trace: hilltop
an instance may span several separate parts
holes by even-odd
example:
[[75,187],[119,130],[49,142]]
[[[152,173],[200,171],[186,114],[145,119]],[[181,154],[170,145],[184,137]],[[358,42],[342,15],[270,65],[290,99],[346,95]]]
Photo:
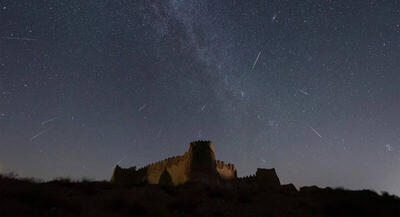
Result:
[[256,174],[246,177],[237,177],[235,166],[215,159],[214,146],[210,141],[198,141],[190,143],[188,151],[182,155],[153,163],[137,170],[133,167],[126,169],[116,166],[110,181],[72,181],[68,179],[59,179],[47,182],[39,182],[32,179],[20,179],[13,177],[0,175],[0,216],[5,217],[11,216],[15,217],[86,216],[106,217],[111,216],[155,216],[163,217],[174,216],[183,216],[251,217],[260,216],[293,217],[316,217],[369,216],[396,217],[400,216],[400,198],[386,193],[380,195],[373,191],[369,190],[352,191],[341,188],[321,188],[314,186],[296,188],[293,184],[281,185],[275,170],[258,168]]
[[354,191],[328,188],[322,189],[314,186],[301,188],[297,191],[288,191],[284,189],[275,189],[259,188],[253,185],[246,185],[229,188],[218,186],[200,185],[192,183],[187,183],[179,186],[147,185],[120,186],[106,182],[94,182],[86,181],[74,182],[67,180],[59,180],[43,183],[36,183],[29,180],[21,180],[2,176],[0,180],[0,216],[5,217],[18,217],[89,216],[103,217],[120,216],[152,216],[156,217],[181,216],[251,217],[262,216],[291,217],[329,217],[359,216],[366,217],[400,217],[400,201],[398,197],[386,194],[380,195],[370,190]]

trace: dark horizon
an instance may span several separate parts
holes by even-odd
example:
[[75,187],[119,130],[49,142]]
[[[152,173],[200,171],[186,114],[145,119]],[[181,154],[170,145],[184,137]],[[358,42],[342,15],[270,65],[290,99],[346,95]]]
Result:
[[317,185],[355,189],[372,189],[400,195],[400,114],[400,89],[400,1],[356,1],[316,0],[299,1],[281,0],[262,1],[154,0],[122,1],[100,0],[17,1],[5,0],[0,3],[0,149],[0,173],[11,171],[25,177],[35,177],[46,179],[63,176],[74,178],[109,179],[116,162],[125,167],[134,166],[141,167],[153,162],[184,153],[189,142],[201,139],[214,141],[216,158],[235,164],[240,177],[252,174],[258,168],[275,168],[282,183],[293,183],[297,186]]

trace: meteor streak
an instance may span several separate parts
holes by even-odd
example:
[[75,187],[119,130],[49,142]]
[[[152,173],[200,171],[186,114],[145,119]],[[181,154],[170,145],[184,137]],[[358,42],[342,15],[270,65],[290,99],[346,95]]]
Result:
[[259,58],[261,54],[261,51],[260,51],[254,63],[253,64],[253,65],[250,71],[251,72],[254,68],[257,63]]
[[126,156],[123,157],[123,158],[116,163],[116,165],[119,165],[122,161],[126,159]]
[[1,39],[10,40],[14,40],[29,41],[36,41],[36,39],[30,38],[26,38],[12,37],[1,37]]
[[323,137],[318,133],[318,131],[313,128],[314,127],[309,126],[310,129],[317,135],[321,138]]
[[[256,59],[253,64],[248,73],[252,72],[252,71],[257,63],[261,54],[261,51],[260,51],[257,56]],[[243,73],[241,77],[244,77],[246,74],[247,73]]]
[[35,135],[36,136],[31,137],[30,141],[31,140],[32,141],[39,137],[40,136],[48,132],[50,129],[49,129],[42,131]]
[[142,109],[146,108],[147,104],[145,104],[141,106],[138,110],[139,111],[144,110]]
[[309,96],[310,94],[307,92],[301,89],[299,89],[297,90],[305,95]]
[[42,125],[44,125],[57,119],[59,118],[57,117],[53,117],[55,118],[52,118],[48,120],[41,122]]

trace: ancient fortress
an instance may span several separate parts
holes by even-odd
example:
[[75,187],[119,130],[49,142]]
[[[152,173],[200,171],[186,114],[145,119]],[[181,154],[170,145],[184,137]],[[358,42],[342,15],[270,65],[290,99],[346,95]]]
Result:
[[280,186],[280,181],[274,169],[258,169],[254,176],[239,178],[237,176],[237,172],[234,165],[229,163],[228,164],[215,159],[214,147],[213,143],[209,141],[196,141],[189,144],[189,150],[183,155],[170,158],[151,164],[137,170],[136,167],[126,168],[127,169],[122,168],[117,165],[113,173],[111,180],[112,183],[121,184],[154,184],[171,185],[175,186],[183,184],[187,182],[214,183],[221,183],[226,181],[231,182],[254,183],[258,183],[264,186]]

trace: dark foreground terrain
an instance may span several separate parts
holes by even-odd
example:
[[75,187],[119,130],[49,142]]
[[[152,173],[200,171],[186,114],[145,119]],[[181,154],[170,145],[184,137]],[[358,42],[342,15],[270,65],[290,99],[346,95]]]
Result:
[[22,216],[26,217],[69,216],[73,217],[82,216],[156,216],[160,217],[167,216],[216,216],[220,217],[227,216],[254,216],[320,217],[329,216],[352,217],[357,216],[364,217],[373,216],[392,217],[400,217],[400,201],[398,197],[386,194],[380,195],[370,190],[354,191],[339,189],[308,187],[301,188],[298,192],[291,189],[261,189],[257,187],[248,185],[231,185],[230,187],[187,184],[177,187],[172,187],[153,185],[127,186],[118,186],[105,182],[97,182],[85,181],[73,182],[67,179],[62,179],[44,183],[39,183],[26,179],[18,179],[0,176],[0,217],[15,217]]

